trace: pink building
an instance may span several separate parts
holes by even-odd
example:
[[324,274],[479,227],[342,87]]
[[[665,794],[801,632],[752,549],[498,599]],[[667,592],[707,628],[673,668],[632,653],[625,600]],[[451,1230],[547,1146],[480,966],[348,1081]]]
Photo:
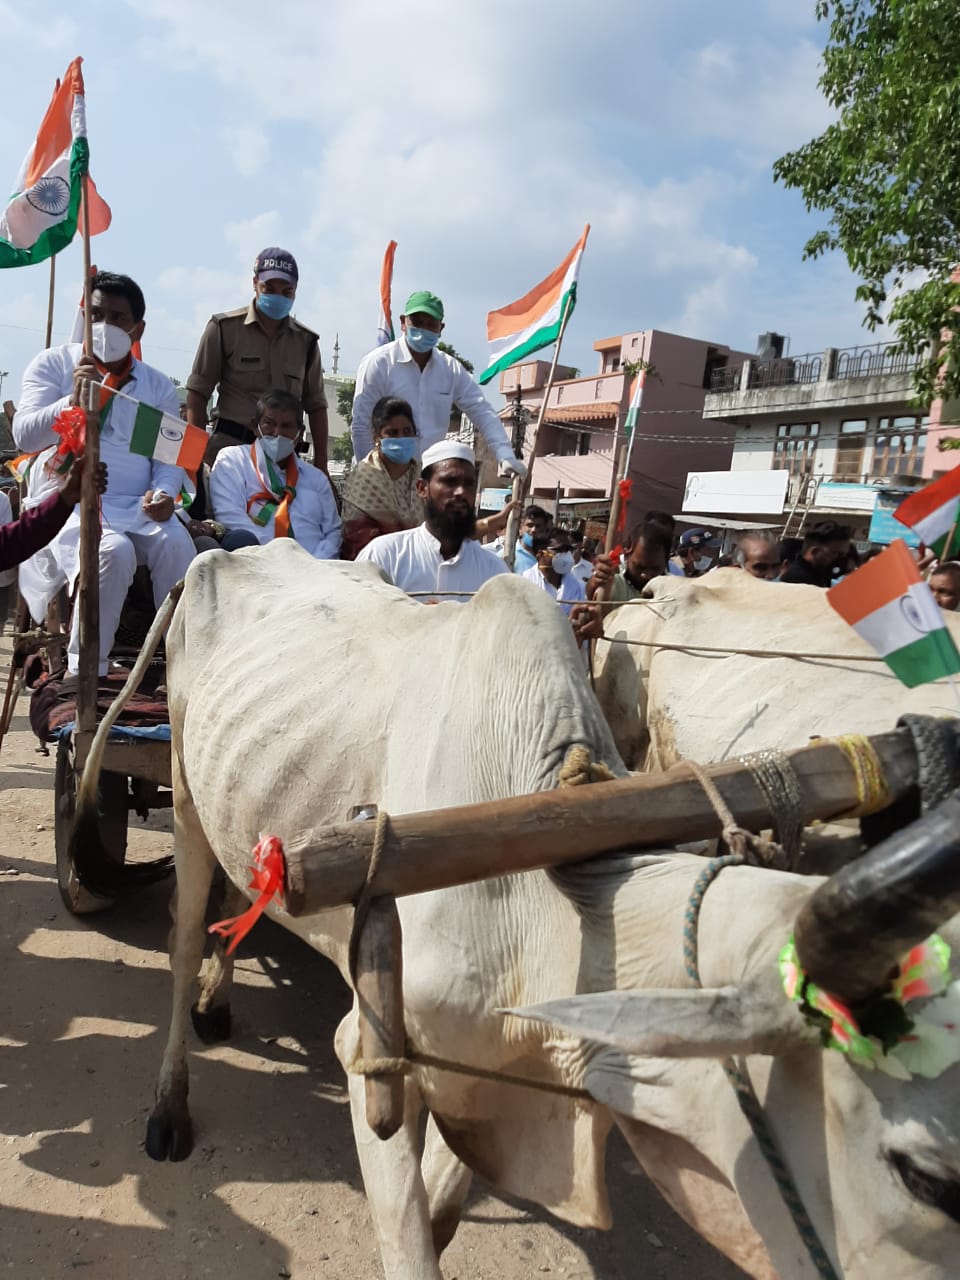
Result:
[[[553,498],[591,500],[609,500],[616,477],[616,461],[635,380],[623,367],[641,359],[654,369],[647,376],[631,462],[632,496],[627,518],[629,524],[651,509],[680,513],[688,471],[728,470],[732,452],[729,431],[703,419],[704,400],[714,372],[745,357],[725,346],[652,329],[595,341],[600,367],[594,376],[556,380],[549,396],[532,483],[533,498]],[[500,390],[508,402],[501,412],[508,434],[512,434],[517,393],[532,422],[540,408],[549,371],[549,362],[539,360],[513,367],[500,375]],[[531,430],[528,426],[524,452],[528,456]]]

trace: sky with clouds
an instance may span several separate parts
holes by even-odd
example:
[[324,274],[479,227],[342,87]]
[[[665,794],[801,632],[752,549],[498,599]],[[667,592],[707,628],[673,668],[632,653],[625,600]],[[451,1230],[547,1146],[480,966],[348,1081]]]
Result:
[[[448,339],[480,368],[486,363],[485,314],[522,294],[562,259],[588,220],[593,225],[563,359],[590,373],[596,366],[592,340],[651,326],[752,350],[758,333],[771,328],[789,335],[794,353],[868,341],[854,297],[855,281],[839,257],[804,264],[801,246],[820,222],[805,212],[800,195],[773,185],[772,160],[821,131],[830,117],[817,88],[819,54],[827,31],[813,19],[814,0],[604,0],[401,0],[277,0],[78,0],[72,3],[2,1],[5,127],[0,136],[0,171],[12,183],[58,77],[77,53],[84,55],[92,172],[115,217],[111,229],[93,242],[95,263],[134,275],[147,295],[146,359],[183,381],[207,318],[248,301],[253,256],[269,243],[291,249],[301,268],[295,314],[319,333],[326,366],[339,332],[342,371],[352,372],[375,338],[379,268],[386,241],[396,238],[395,304],[416,288],[431,288],[446,301]],[[49,274],[46,265],[0,272],[0,370],[11,373],[3,397],[18,393],[22,368],[43,342]],[[82,280],[79,240],[58,258],[54,340],[66,341]]]

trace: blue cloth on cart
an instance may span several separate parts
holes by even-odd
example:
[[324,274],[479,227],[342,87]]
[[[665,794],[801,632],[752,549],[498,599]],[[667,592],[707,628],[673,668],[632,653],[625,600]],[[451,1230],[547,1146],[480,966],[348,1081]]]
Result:
[[[116,725],[111,728],[108,741],[116,741],[147,740],[152,741],[171,742],[171,729],[169,724],[151,726],[136,726]],[[58,739],[67,736],[75,730],[75,722],[70,722],[61,726],[55,731],[55,735]]]

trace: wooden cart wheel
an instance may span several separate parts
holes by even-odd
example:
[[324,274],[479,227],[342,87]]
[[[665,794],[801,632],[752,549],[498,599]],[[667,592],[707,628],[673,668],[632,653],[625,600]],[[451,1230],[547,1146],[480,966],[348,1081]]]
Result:
[[[107,909],[113,905],[113,900],[91,894],[80,885],[69,849],[74,822],[77,782],[73,761],[72,738],[63,736],[58,743],[55,773],[55,844],[58,886],[61,898],[68,911],[75,915],[88,914]],[[101,774],[98,806],[101,839],[113,858],[122,865],[126,852],[128,806],[127,802],[128,782],[125,775],[106,772]]]

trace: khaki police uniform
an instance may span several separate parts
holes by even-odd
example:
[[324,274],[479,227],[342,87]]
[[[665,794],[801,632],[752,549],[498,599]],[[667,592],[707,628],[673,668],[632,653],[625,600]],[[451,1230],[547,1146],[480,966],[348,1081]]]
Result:
[[218,387],[216,430],[242,442],[254,440],[250,424],[255,419],[257,398],[269,390],[285,390],[296,396],[307,414],[327,408],[318,335],[290,316],[281,321],[274,334],[270,337],[259,322],[255,305],[252,301],[248,306],[213,316],[204,330],[186,386],[206,398]]

